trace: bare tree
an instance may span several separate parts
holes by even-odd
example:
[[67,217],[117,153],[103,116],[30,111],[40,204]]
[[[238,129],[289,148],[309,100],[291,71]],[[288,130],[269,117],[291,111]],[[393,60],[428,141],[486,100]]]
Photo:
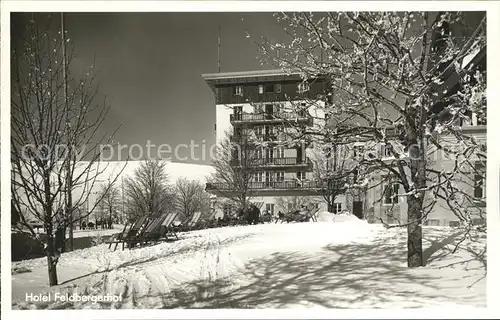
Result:
[[121,194],[117,186],[109,181],[99,187],[98,195],[98,199],[100,199],[99,207],[100,207],[103,213],[101,219],[109,222],[117,221],[120,213],[121,205]]
[[126,210],[129,218],[134,219],[138,216],[144,216],[153,217],[166,212],[174,211],[174,199],[175,195],[172,189],[169,185],[169,177],[165,170],[168,162],[153,159],[149,159],[141,163],[139,167],[134,172],[133,176],[125,179],[125,186],[124,186]]
[[208,189],[216,190],[224,197],[238,204],[241,209],[246,210],[250,199],[251,184],[254,180],[254,175],[257,171],[259,160],[259,150],[263,149],[255,140],[253,132],[245,128],[237,134],[227,134],[226,138],[217,146],[216,153],[216,157],[212,160],[212,165],[216,172],[210,176],[207,183]]
[[[276,19],[285,26],[289,39],[278,43],[264,38],[257,42],[265,60],[287,71],[300,72],[305,84],[320,76],[328,83],[327,90],[321,95],[312,99],[324,101],[324,110],[329,125],[313,132],[303,131],[301,135],[315,135],[320,141],[346,144],[363,141],[376,147],[383,145],[391,155],[389,160],[376,157],[359,161],[366,172],[380,180],[385,189],[401,184],[403,191],[398,197],[405,197],[408,205],[407,222],[399,225],[408,228],[408,267],[422,266],[422,222],[440,199],[448,204],[448,208],[466,223],[482,209],[460,192],[460,179],[474,170],[470,159],[481,151],[483,142],[461,128],[461,122],[471,122],[475,118],[484,119],[486,114],[485,97],[485,66],[486,28],[484,12],[330,12],[326,13],[279,13]],[[427,158],[436,150],[449,157],[451,165],[447,168],[431,167]],[[458,151],[453,144],[461,146]]]
[[[75,197],[71,201],[72,208],[83,205],[87,200],[98,177],[108,167],[100,162],[100,144],[110,142],[114,133],[99,135],[99,129],[109,109],[105,103],[99,103],[96,98],[95,83],[95,74],[92,67],[80,77],[73,77],[71,72],[63,70],[61,59],[61,43],[58,37],[51,35],[50,25],[44,26],[32,19],[22,31],[22,41],[14,42],[12,54],[12,91],[11,114],[12,205],[14,210],[20,213],[20,221],[36,237],[38,236],[27,221],[34,218],[43,223],[46,236],[45,244],[47,255],[49,286],[57,285],[57,263],[59,254],[64,248],[64,238],[66,226],[75,222],[73,210],[67,213],[67,193],[74,193]],[[63,242],[56,245],[55,229],[61,230]],[[67,55],[66,66],[70,65],[74,54],[72,50]],[[70,149],[72,157],[67,157]],[[92,208],[86,214],[92,213]]]
[[189,180],[186,178],[179,178],[176,182],[175,205],[176,209],[180,212],[182,216],[184,221],[191,219],[195,212],[204,211],[208,211],[210,204],[209,199],[209,195],[205,192],[204,187],[199,181],[193,180]]
[[312,159],[314,180],[316,181],[319,188],[319,192],[324,200],[327,204],[329,212],[336,212],[334,206],[338,196],[347,194],[353,187],[353,185],[361,179],[359,172],[359,163],[357,159],[351,156],[352,148],[348,145],[339,145],[335,143],[330,143],[320,149],[318,148],[313,149]]

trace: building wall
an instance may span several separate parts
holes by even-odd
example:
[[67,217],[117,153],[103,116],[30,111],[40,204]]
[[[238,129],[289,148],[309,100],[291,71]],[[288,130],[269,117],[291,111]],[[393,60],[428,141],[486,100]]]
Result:
[[233,128],[230,122],[230,116],[233,112],[233,109],[228,106],[224,105],[219,105],[219,103],[216,107],[216,144],[220,144],[226,137],[227,132],[232,132]]
[[[407,212],[408,206],[406,197],[402,196],[398,197],[398,204],[392,205],[383,204],[381,200],[385,185],[379,185],[368,192],[369,211],[373,209],[373,217],[369,218],[371,221],[380,222],[377,218],[381,218],[385,221],[394,222],[389,220],[392,210],[392,215],[396,220],[399,219],[403,223],[407,223]],[[452,222],[458,222],[459,218],[450,210],[448,205],[444,199],[438,199],[431,212],[427,215],[427,220],[432,220],[433,225],[448,226]],[[455,165],[455,160],[450,156],[443,152],[438,152],[434,150],[435,152],[429,152],[427,159],[429,168],[444,172],[453,170]],[[458,173],[456,176],[456,184],[459,189],[471,196],[475,195],[473,185],[474,173],[470,172],[463,175]],[[452,137],[441,137],[439,142],[443,145],[449,147],[451,146],[460,147],[459,143]],[[486,131],[479,131],[473,135],[479,143],[486,143]],[[374,177],[371,183],[372,186],[377,185],[381,182],[381,177]],[[425,201],[428,205],[432,200],[431,195],[427,192]],[[401,185],[399,191],[400,194],[405,193]]]

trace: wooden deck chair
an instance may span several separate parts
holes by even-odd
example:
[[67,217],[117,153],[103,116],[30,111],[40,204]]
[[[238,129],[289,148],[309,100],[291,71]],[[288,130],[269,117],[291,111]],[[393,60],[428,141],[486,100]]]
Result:
[[260,202],[254,202],[253,204],[258,208],[260,209],[258,210],[261,210],[264,204],[264,202],[262,201],[258,201]]
[[159,240],[161,236],[161,226],[168,216],[167,212],[166,214],[162,214],[158,217],[149,225],[147,229],[143,235],[141,241],[142,239],[141,245],[143,245],[147,244],[151,242],[155,242]]
[[152,232],[152,231],[159,221],[161,217],[160,215],[160,217],[152,218],[147,218],[145,223],[142,226],[135,235],[134,235],[128,238],[126,242],[129,248],[133,248],[134,247],[138,244],[142,244],[148,233]]
[[188,231],[193,230],[195,230],[195,227],[199,224],[201,220],[202,213],[200,210],[199,212],[195,212],[191,219],[188,223],[187,227],[188,229]]
[[163,239],[167,241],[169,240],[169,236],[174,236],[172,237],[176,239],[174,240],[179,240],[179,239],[172,225],[178,214],[177,212],[170,212],[172,213],[168,213],[167,217],[165,219],[161,224],[160,228],[162,229],[161,233],[160,238],[165,238]]
[[316,214],[318,213],[320,209],[319,206],[313,206],[313,207],[307,210],[306,212],[308,217],[311,217],[309,218],[313,220],[312,221],[316,222],[317,220]]
[[121,242],[122,246],[122,250],[124,250],[125,242],[129,239],[133,238],[139,231],[142,226],[147,222],[147,218],[145,217],[141,217],[129,226],[131,227],[127,231],[125,225],[124,229],[118,239],[115,240],[110,242],[109,249],[114,242],[115,245],[115,249],[114,247],[113,252]]
[[113,250],[116,250],[116,248],[119,242],[130,229],[133,225],[127,221],[122,231],[122,232],[119,233],[116,238],[112,238],[109,243],[108,249],[111,249],[112,244],[115,244],[115,249]]

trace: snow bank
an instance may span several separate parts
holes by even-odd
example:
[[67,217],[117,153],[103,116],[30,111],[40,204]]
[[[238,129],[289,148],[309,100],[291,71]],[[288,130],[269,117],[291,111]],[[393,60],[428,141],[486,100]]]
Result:
[[362,220],[350,213],[342,213],[340,214],[334,215],[333,220],[334,222],[339,223],[348,223],[363,224],[363,225],[367,224],[367,221],[366,220]]
[[344,213],[336,214],[326,211],[322,211],[324,212],[319,212],[317,215],[317,221],[322,222],[348,223],[352,223],[356,224],[365,225],[367,224],[367,221],[359,219],[354,215],[350,213]]
[[325,211],[317,213],[317,221],[322,222],[329,222],[333,221],[333,213],[331,213],[327,211]]

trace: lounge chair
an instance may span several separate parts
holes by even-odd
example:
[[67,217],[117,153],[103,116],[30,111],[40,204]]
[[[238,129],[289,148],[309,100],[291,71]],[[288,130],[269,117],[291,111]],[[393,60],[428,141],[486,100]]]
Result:
[[199,212],[195,212],[194,214],[188,223],[187,226],[188,231],[190,231],[195,230],[198,225],[200,224],[201,220],[202,213],[200,210]]
[[122,250],[124,250],[125,243],[129,241],[134,238],[149,221],[146,217],[141,217],[129,226],[131,228],[127,229],[128,222],[125,226],[122,232],[118,237],[118,238],[112,241],[110,241],[109,245],[109,249],[111,249],[112,244],[115,244],[113,251],[117,248],[118,244],[122,243]]
[[163,222],[167,219],[168,215],[169,214],[161,214],[160,216],[154,219],[152,219],[148,226],[147,226],[142,234],[136,238],[136,242],[142,245],[143,245],[147,244],[151,242],[155,242],[159,240],[161,236],[161,226]]
[[172,237],[172,240],[179,240],[179,239],[172,225],[174,221],[178,214],[179,213],[171,212],[173,213],[168,213],[166,218],[165,219],[160,225],[160,239],[165,239],[163,240],[169,241]]

